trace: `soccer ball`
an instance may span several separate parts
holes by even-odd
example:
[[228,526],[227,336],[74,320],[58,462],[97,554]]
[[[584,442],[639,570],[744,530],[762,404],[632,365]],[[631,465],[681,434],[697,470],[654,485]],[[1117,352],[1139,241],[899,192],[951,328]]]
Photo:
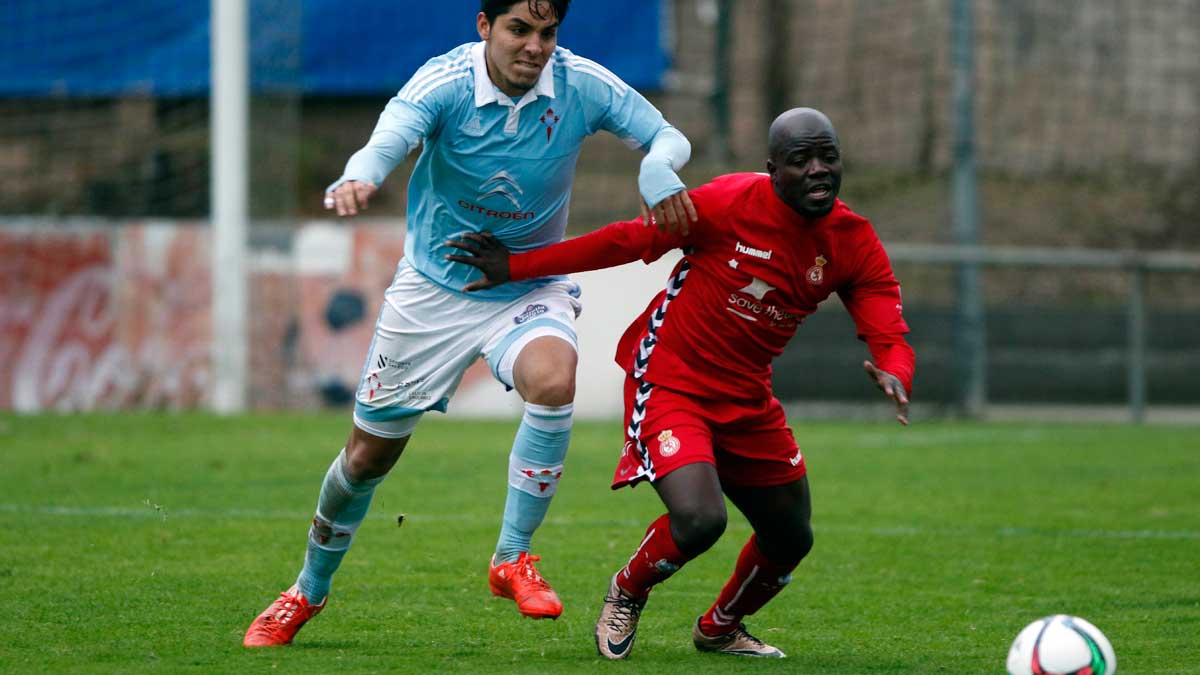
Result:
[[1110,642],[1094,625],[1078,617],[1060,614],[1037,620],[1025,627],[1017,636],[1010,649],[1007,660],[1007,672],[1011,675],[1113,675],[1116,670],[1116,658]]

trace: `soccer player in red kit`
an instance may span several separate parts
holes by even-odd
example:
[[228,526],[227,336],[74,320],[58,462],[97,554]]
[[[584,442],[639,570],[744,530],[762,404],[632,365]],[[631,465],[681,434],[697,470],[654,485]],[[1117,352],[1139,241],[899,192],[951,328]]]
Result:
[[465,252],[448,258],[480,268],[485,276],[465,287],[468,291],[514,280],[610,267],[640,259],[650,263],[676,247],[686,252],[661,291],[621,338],[615,359],[626,370],[625,399],[626,444],[615,473],[613,488],[650,480],[668,510],[649,526],[636,552],[613,577],[596,628],[597,650],[608,659],[628,657],[649,590],[716,543],[727,525],[724,492],[755,530],[744,546],[729,580],[693,628],[693,643],[700,651],[781,658],[784,652],[748,634],[742,621],[779,593],[813,545],[810,498],[804,459],[771,388],[771,365],[802,322],[830,294],[838,292],[875,360],[863,362],[867,373],[897,406],[897,419],[905,425],[916,357],[903,337],[909,330],[902,316],[900,290],[886,254],[870,223],[837,199],[842,173],[839,141],[832,123],[819,111],[799,107],[781,115],[770,125],[767,174],[746,173],[721,176],[689,193],[700,219],[686,232],[663,232],[635,220],[615,223],[587,235],[535,251],[512,255],[488,234],[469,234],[449,244]]

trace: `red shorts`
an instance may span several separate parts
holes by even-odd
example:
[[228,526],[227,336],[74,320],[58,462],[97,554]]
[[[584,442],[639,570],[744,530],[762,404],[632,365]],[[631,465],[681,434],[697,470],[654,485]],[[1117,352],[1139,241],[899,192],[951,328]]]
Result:
[[806,474],[805,463],[780,403],[775,397],[765,401],[738,401],[706,399],[639,381],[630,376],[625,380],[625,446],[614,476],[613,490],[645,480],[653,481],[684,465],[701,462],[714,465],[722,482],[742,486],[773,486],[797,481]]

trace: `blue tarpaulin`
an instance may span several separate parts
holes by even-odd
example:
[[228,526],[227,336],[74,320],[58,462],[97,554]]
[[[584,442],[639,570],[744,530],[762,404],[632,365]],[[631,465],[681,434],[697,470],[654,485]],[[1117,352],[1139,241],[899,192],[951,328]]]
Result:
[[[138,94],[161,96],[207,95],[209,87],[209,0],[2,0],[0,10],[0,96],[116,96]],[[437,2],[390,0],[250,0],[251,79],[254,90],[332,95],[393,94],[426,59],[477,38],[474,18],[479,5],[472,0]],[[652,0],[575,0],[560,31],[559,44],[603,64],[636,88],[657,89],[668,63],[662,34],[660,1]]]

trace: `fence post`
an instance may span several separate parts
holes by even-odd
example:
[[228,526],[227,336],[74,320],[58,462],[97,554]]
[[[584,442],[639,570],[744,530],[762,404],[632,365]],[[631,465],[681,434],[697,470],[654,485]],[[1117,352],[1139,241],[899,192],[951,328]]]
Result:
[[765,122],[768,126],[777,115],[795,106],[792,96],[791,60],[788,55],[788,47],[791,42],[790,17],[790,5],[793,0],[768,0],[763,16],[765,22],[762,29],[764,34],[762,53],[764,63],[763,98],[765,105]]
[[[953,109],[952,226],[955,243],[962,246],[976,246],[979,242],[977,183],[975,156],[974,98],[975,93],[974,26],[973,0],[954,0],[952,17]],[[979,267],[976,262],[964,262],[959,265],[955,341],[956,374],[960,388],[958,403],[963,414],[973,419],[982,416],[986,402],[986,333]]]
[[713,134],[710,144],[710,158],[723,167],[729,165],[732,157],[731,134],[730,95],[732,62],[731,53],[733,15],[732,10],[732,0],[716,0],[717,18],[715,27],[713,87],[710,98],[711,111],[713,118]]
[[1147,340],[1145,298],[1145,286],[1146,268],[1140,260],[1132,266],[1128,318],[1128,393],[1131,421],[1135,423],[1144,423],[1146,416],[1146,358]]

